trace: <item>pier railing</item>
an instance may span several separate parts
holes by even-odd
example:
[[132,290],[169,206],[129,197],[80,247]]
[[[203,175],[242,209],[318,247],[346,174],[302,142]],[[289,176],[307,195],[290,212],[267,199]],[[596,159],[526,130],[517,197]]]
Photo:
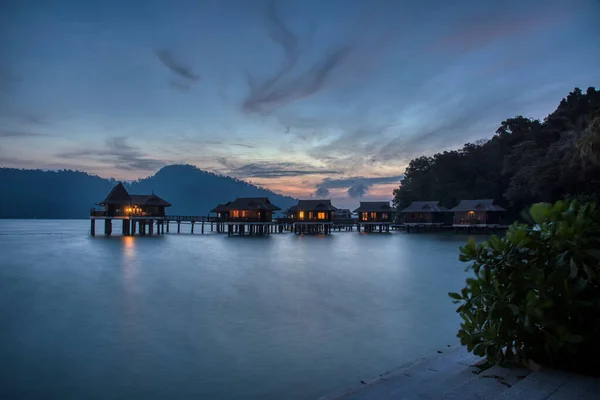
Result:
[[[126,218],[140,219],[144,218],[151,219],[159,219],[168,222],[183,222],[206,223],[238,223],[245,222],[249,223],[282,224],[304,223],[308,222],[313,223],[332,223],[335,225],[352,225],[361,221],[351,218],[315,219],[308,219],[298,220],[290,218],[273,218],[272,221],[264,221],[259,218],[243,217],[224,217],[202,216],[170,215],[166,215],[110,214],[110,215],[103,210],[91,210],[90,217],[98,217],[108,219],[112,218],[121,219]],[[381,222],[392,222],[388,220]],[[372,223],[372,220],[367,221]]]
[[163,217],[165,221],[186,222],[223,222],[227,219],[221,217],[201,216],[189,216],[171,215],[167,215]]

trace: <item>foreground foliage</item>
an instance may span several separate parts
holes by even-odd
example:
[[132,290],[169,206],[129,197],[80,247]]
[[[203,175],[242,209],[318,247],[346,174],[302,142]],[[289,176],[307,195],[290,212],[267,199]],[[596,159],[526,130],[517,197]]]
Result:
[[461,292],[449,294],[459,306],[457,310],[463,320],[458,335],[462,344],[476,355],[485,356],[492,362],[532,360],[540,364],[569,369],[585,369],[600,373],[600,211],[593,202],[580,206],[576,201],[566,202],[559,201],[553,205],[541,203],[532,206],[529,213],[530,225],[513,224],[503,238],[492,236],[488,242],[477,244],[473,241],[461,248],[460,260],[468,263],[476,276],[468,280]]

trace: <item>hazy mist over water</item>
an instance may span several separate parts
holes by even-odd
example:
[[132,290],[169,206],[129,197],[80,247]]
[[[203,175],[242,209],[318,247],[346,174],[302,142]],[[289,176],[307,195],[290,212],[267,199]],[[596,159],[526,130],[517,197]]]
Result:
[[[266,238],[230,237],[214,234],[189,234],[189,225],[181,227],[184,233],[152,237],[90,237],[88,220],[0,220],[0,359],[0,397],[44,398],[200,398],[313,399],[345,388],[457,342],[455,335],[460,321],[446,292],[461,289],[466,276],[465,265],[458,261],[458,246],[466,242],[467,236],[444,234],[363,234],[343,232],[324,237],[274,234]],[[116,222],[112,231],[120,231],[120,222]]]

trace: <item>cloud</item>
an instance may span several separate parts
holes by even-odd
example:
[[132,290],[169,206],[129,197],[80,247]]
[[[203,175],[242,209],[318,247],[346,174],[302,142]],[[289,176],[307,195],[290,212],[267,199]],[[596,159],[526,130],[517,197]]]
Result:
[[276,44],[281,47],[284,53],[284,60],[280,68],[270,77],[259,83],[256,78],[249,77],[248,81],[249,87],[249,92],[241,108],[248,113],[270,113],[275,109],[296,100],[310,96],[322,90],[329,81],[337,68],[347,59],[353,47],[349,45],[342,45],[330,50],[309,68],[294,75],[293,70],[297,67],[300,60],[299,41],[298,37],[283,23],[278,14],[275,5],[275,1],[270,1],[267,10],[267,29],[270,39]]
[[289,177],[311,175],[322,175],[339,174],[340,171],[322,168],[317,168],[308,164],[292,162],[259,162],[240,165],[233,164],[225,158],[219,158],[218,161],[227,168],[227,173],[241,178],[248,178],[252,177],[259,178],[268,178]]
[[571,0],[553,0],[533,1],[529,3],[517,2],[513,0],[496,7],[487,6],[484,10],[474,10],[453,23],[452,27],[446,32],[434,46],[437,49],[447,51],[460,51],[465,52],[484,47],[497,41],[524,37],[542,29],[550,27],[568,19],[582,3]]
[[128,144],[125,138],[120,137],[106,139],[104,148],[89,148],[68,152],[64,152],[58,155],[61,157],[74,159],[93,158],[97,159],[104,163],[108,163],[113,164],[114,168],[121,170],[126,170],[131,171],[135,170],[152,171],[156,170],[167,164],[164,161],[151,158],[144,154],[138,149]]
[[179,92],[185,93],[189,92],[191,88],[191,85],[187,83],[177,81],[177,80],[172,79],[170,80],[169,81],[169,85],[176,90],[181,91]]
[[34,137],[38,137],[49,136],[46,134],[33,132],[14,130],[11,130],[7,131],[0,131],[0,138],[19,138]]
[[403,176],[404,175],[393,175],[395,176],[379,177],[354,177],[335,179],[326,178],[320,183],[316,185],[316,190],[315,195],[319,197],[325,197],[329,195],[329,189],[347,189],[348,196],[352,198],[358,198],[364,196],[372,185],[382,184],[399,183]]
[[[185,137],[181,139],[187,143],[202,145],[221,146],[233,146],[245,148],[256,148],[256,146],[250,145],[245,143],[235,142],[226,142],[218,140],[197,140],[199,139]],[[217,137],[222,136],[221,134],[216,134],[213,136]]]
[[190,82],[197,82],[201,77],[192,71],[194,70],[180,62],[175,60],[172,55],[168,50],[162,49],[155,52],[157,57],[161,62],[165,66],[172,72],[182,78]]
[[367,192],[370,186],[371,185],[364,183],[366,182],[359,181],[354,184],[348,188],[348,193],[349,197],[354,198],[358,198],[364,196]]
[[318,187],[314,194],[317,197],[322,197],[320,198],[327,197],[328,197],[330,192],[329,191],[327,188],[323,187]]

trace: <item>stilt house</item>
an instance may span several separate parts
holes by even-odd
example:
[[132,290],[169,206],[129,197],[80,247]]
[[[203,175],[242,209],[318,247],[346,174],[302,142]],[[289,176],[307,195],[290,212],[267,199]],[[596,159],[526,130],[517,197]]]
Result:
[[495,204],[493,199],[482,199],[478,200],[461,200],[459,204],[449,211],[454,212],[453,223],[454,226],[460,226],[477,225],[481,226],[496,225],[500,224],[502,213],[507,210]]

